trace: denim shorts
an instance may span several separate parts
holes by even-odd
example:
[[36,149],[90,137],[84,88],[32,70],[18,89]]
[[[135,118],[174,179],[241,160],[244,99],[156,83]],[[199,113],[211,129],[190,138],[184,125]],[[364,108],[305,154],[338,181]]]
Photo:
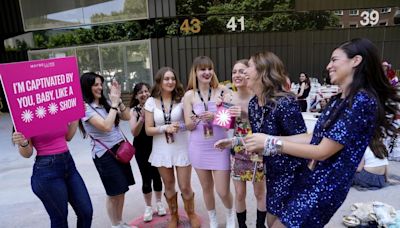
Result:
[[[130,186],[135,184],[134,178],[130,163],[126,164],[121,163],[112,155],[108,151],[101,156],[102,157],[97,157],[93,160],[97,169],[106,192],[107,196],[114,196],[122,194],[128,191]],[[119,143],[110,149],[114,152],[119,148]]]
[[371,173],[363,169],[362,170],[362,171],[355,174],[353,181],[353,185],[370,190],[374,190],[382,188],[386,186],[385,175],[379,175]]

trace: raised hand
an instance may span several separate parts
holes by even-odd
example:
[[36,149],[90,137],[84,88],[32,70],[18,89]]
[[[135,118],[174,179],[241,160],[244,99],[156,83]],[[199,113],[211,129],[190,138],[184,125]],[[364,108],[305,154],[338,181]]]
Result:
[[112,83],[109,88],[110,90],[109,96],[111,103],[112,106],[114,107],[118,106],[120,100],[121,94],[121,88],[117,81],[115,80],[113,80]]

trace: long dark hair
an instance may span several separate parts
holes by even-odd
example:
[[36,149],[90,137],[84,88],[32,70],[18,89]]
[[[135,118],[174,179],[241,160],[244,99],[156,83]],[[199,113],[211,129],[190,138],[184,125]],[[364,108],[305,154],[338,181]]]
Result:
[[155,79],[155,83],[153,87],[151,92],[151,96],[155,98],[159,98],[161,95],[161,85],[164,78],[165,73],[169,71],[173,73],[175,77],[176,83],[175,88],[172,92],[172,99],[176,101],[175,102],[179,103],[184,95],[184,91],[183,86],[180,81],[175,71],[175,70],[170,67],[161,67],[156,74]]
[[136,97],[138,93],[143,87],[143,86],[147,87],[148,91],[149,90],[152,88],[149,85],[149,84],[143,82],[139,82],[141,83],[138,83],[134,86],[131,99],[129,105],[130,108],[132,108],[138,105],[140,100],[136,99]]
[[249,58],[254,62],[256,68],[257,74],[261,77],[263,86],[262,97],[258,98],[264,103],[271,103],[273,107],[275,107],[277,98],[280,97],[285,97],[294,96],[294,94],[285,90],[287,84],[287,80],[288,76],[284,65],[280,58],[273,53],[268,51],[260,52],[253,55]]
[[306,82],[306,85],[310,86],[311,84],[309,77],[305,72],[302,72],[298,75],[304,74],[306,79],[304,80],[306,81],[301,82],[301,80],[299,84],[302,85],[300,84],[304,82],[305,84]]
[[[372,139],[369,144],[376,157],[382,158],[387,156],[387,151],[381,139],[386,135],[393,136],[399,133],[400,129],[392,124],[396,115],[399,111],[398,105],[400,101],[400,97],[398,94],[398,89],[390,85],[389,81],[386,78],[381,63],[378,50],[372,42],[364,38],[356,38],[342,44],[337,48],[344,51],[349,59],[358,55],[362,57],[362,61],[355,68],[352,82],[349,86],[349,92],[343,103],[344,104],[352,105],[353,97],[360,91],[365,91],[377,100],[376,127]],[[330,122],[337,118],[341,109],[345,108],[343,104],[342,107],[339,107],[337,112],[332,113],[328,120]]]
[[[81,75],[80,81],[83,99],[86,104],[89,105],[94,102],[94,96],[92,92],[92,87],[95,83],[96,78],[100,78],[100,79],[103,85],[104,81],[104,77],[93,72],[89,72]],[[102,93],[100,98],[99,100],[99,104],[103,106],[106,110],[108,114],[111,107],[104,95],[104,93]],[[86,138],[87,134],[84,128],[83,127],[81,120],[79,122],[79,128],[82,133],[84,138]],[[119,125],[119,116],[117,115],[114,122],[116,127]],[[92,107],[87,107],[90,108]]]

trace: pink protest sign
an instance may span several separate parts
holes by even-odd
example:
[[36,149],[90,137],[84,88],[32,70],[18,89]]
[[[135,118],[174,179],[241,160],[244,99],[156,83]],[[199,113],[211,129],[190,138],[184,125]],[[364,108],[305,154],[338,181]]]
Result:
[[23,133],[26,137],[30,137],[50,132],[54,129],[60,127],[64,127],[66,123],[76,120],[84,116],[84,107],[79,79],[79,75],[76,57],[68,57],[56,59],[41,60],[4,64],[0,64],[0,79],[3,86],[13,122],[16,130]]

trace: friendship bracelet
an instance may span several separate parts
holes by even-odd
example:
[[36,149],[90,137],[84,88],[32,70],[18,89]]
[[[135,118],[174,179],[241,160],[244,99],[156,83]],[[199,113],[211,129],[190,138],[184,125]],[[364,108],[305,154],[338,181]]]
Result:
[[277,137],[269,136],[265,139],[264,144],[263,156],[273,156],[281,153],[282,151],[282,147],[283,143],[282,140],[278,139]]

